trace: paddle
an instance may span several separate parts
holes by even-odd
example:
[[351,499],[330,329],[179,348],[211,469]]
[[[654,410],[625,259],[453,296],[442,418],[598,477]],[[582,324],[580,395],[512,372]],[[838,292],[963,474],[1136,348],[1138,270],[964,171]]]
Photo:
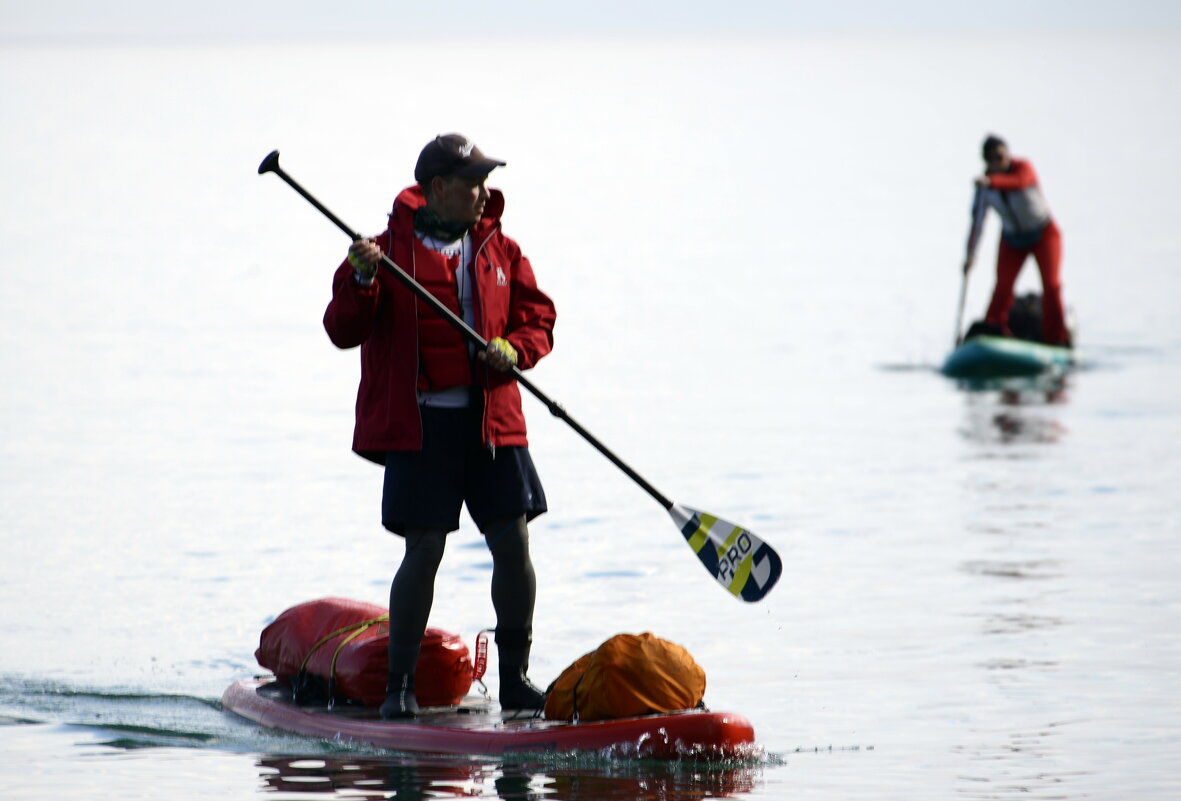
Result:
[[[559,404],[549,398],[514,366],[511,370],[517,381],[546,406],[552,415],[564,421],[643,489],[667,511],[687,542],[716,581],[734,596],[748,602],[758,601],[770,591],[781,575],[782,563],[775,550],[748,530],[703,511],[674,503],[616,455],[568,414]],[[413,293],[481,349],[486,349],[488,342],[387,256],[383,255],[383,266]],[[360,234],[352,230],[286,173],[279,165],[279,151],[273,151],[264,158],[258,169],[259,174],[274,172],[354,241],[362,239]]]
[[984,203],[984,194],[981,185],[976,185],[972,206],[972,222],[970,230],[965,267],[962,275],[953,345],[953,349],[961,344],[962,324],[970,266],[970,260],[974,260],[975,251],[983,221]]
[[966,298],[966,294],[968,282],[968,272],[966,269],[962,275],[955,329],[955,334],[953,342],[953,349],[959,346],[961,340],[962,322]]

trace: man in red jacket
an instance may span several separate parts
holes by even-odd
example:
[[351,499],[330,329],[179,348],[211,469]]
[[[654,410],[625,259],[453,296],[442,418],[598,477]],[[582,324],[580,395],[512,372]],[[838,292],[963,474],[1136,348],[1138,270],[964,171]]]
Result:
[[[380,709],[383,719],[413,717],[418,709],[414,691],[416,662],[433,601],[435,576],[444,551],[447,534],[458,529],[463,504],[486,540],[493,561],[492,588],[501,681],[499,700],[503,708],[539,710],[544,707],[544,694],[527,679],[536,583],[529,552],[527,522],[547,510],[544,492],[529,453],[520,393],[511,368],[528,369],[551,350],[556,313],[552,302],[538,287],[529,261],[515,242],[501,232],[502,193],[486,186],[488,173],[505,162],[489,158],[464,136],[446,133],[431,141],[422,149],[414,172],[417,184],[401,191],[395,200],[386,231],[375,238],[354,242],[335,276],[323,323],[332,342],[341,348],[360,347],[361,361],[353,450],[385,468],[382,517],[384,527],[405,539],[405,555],[391,585],[388,695]],[[479,353],[458,330],[380,266],[384,253],[489,342]]]
[[1066,326],[1060,279],[1060,266],[1062,247],[1060,231],[1051,216],[1032,164],[1027,160],[1011,157],[1006,143],[994,134],[985,139],[982,153],[986,166],[986,173],[976,178],[977,195],[963,269],[965,274],[971,269],[986,209],[992,206],[1002,219],[1002,230],[997,259],[997,280],[984,324],[1009,336],[1008,315],[1013,302],[1013,289],[1020,270],[1029,255],[1033,255],[1040,271],[1043,289],[1042,340],[1048,344],[1070,345],[1070,336]]

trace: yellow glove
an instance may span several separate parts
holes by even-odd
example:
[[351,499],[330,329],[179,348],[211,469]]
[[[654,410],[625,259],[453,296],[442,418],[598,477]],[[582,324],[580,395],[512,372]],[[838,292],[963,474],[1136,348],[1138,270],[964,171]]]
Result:
[[381,250],[370,240],[357,240],[349,249],[347,259],[350,265],[354,268],[356,280],[361,284],[366,285],[372,282],[381,259]]
[[505,371],[516,365],[518,361],[518,355],[516,350],[505,338],[497,337],[489,341],[485,359],[494,368]]

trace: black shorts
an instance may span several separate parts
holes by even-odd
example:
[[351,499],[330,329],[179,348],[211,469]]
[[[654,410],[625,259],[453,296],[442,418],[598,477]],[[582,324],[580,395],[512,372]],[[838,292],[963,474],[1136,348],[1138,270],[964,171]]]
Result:
[[481,532],[494,523],[524,515],[528,521],[547,511],[545,495],[527,447],[498,447],[494,455],[480,442],[481,406],[474,403],[471,407],[458,409],[422,407],[423,447],[421,451],[393,451],[387,453],[382,503],[382,524],[392,532],[404,536],[407,529],[441,530],[448,533],[458,529],[461,506],[466,503],[470,515]]

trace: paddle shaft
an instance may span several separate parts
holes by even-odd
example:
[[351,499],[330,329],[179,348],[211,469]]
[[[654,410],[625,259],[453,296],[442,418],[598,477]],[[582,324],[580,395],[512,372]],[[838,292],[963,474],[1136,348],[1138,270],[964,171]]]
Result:
[[[567,413],[562,406],[550,398],[528,379],[517,367],[513,366],[511,370],[518,383],[525,388],[547,407],[551,414],[565,422],[651,496],[667,511],[672,508],[673,502],[664,495]],[[487,348],[487,341],[391,259],[383,253],[383,264],[402,284],[444,318],[466,338],[483,350]],[[257,168],[260,175],[272,171],[318,210],[354,241],[362,239],[361,235],[353,230],[305,189],[278,165],[279,151],[272,151]]]
[[965,305],[968,280],[968,274],[966,270],[962,276],[959,297],[958,309],[955,327],[955,334],[953,342],[953,347],[960,345],[962,330],[962,323]]
[[[972,206],[972,218],[966,259],[974,260],[975,251],[983,219],[984,207],[984,198],[983,187],[976,185]],[[963,270],[961,283],[953,346],[957,346],[961,343],[963,314],[964,312],[970,266]]]

